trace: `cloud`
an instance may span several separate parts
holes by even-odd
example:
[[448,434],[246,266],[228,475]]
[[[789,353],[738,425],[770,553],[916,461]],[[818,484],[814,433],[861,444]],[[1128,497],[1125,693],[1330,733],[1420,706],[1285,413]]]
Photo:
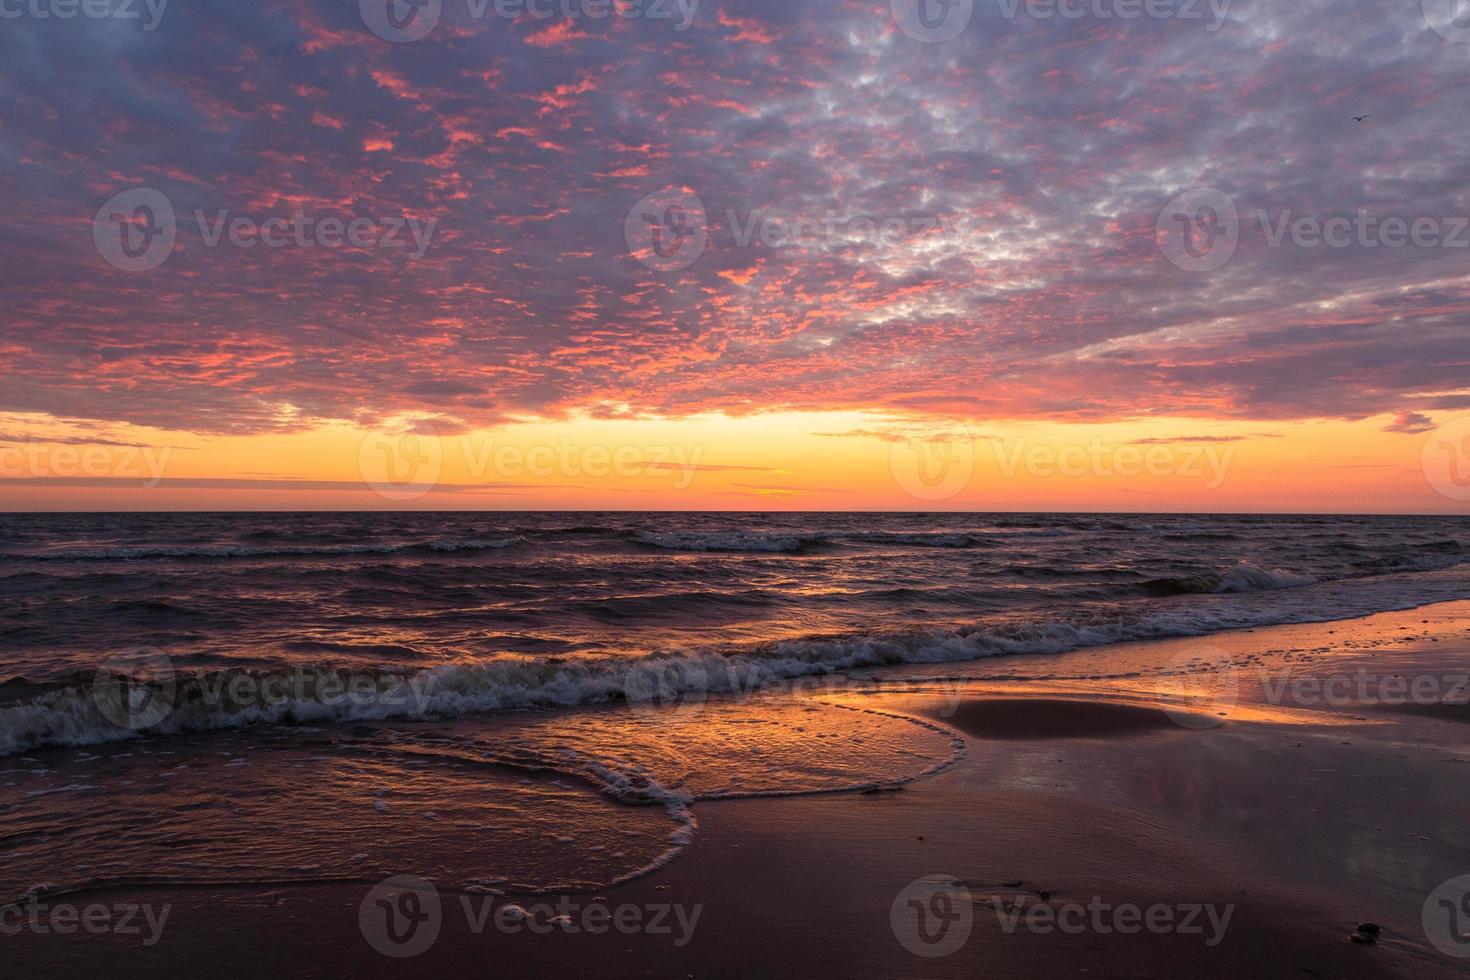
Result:
[[842,432],[827,432],[815,433],[818,437],[833,438],[850,438],[867,439],[896,444],[902,444],[914,442],[943,443],[968,442],[988,437],[976,432],[959,431],[946,429],[923,429],[908,427],[904,428],[855,429]]
[[1277,434],[1257,433],[1249,436],[1243,435],[1220,436],[1214,435],[1167,437],[1155,437],[1132,440],[1129,444],[1136,445],[1162,445],[1231,443],[1263,438],[1282,438]]
[[810,487],[778,485],[772,486],[766,485],[738,483],[732,485],[757,496],[770,497],[793,497],[814,494],[847,494],[853,492],[847,489],[826,487]]
[[1422,414],[1414,412],[1400,412],[1392,422],[1384,427],[1384,431],[1389,432],[1409,434],[1417,434],[1433,430],[1436,426],[1430,418]]
[[45,436],[12,434],[0,432],[0,445],[55,445],[122,448],[136,449],[149,448],[188,449],[189,447],[170,446],[166,447],[149,447],[144,444],[97,437],[75,436]]
[[781,472],[773,467],[737,465],[724,465],[659,461],[652,461],[641,464],[641,468],[651,471],[661,471],[683,473],[695,472],[710,473],[745,472]]
[[[345,492],[372,492],[372,487],[366,481],[344,481],[301,479],[213,478],[154,478],[141,477],[21,477],[0,479],[0,488],[13,487],[116,489],[229,490],[312,492],[328,491]],[[425,493],[446,494],[520,494],[537,493],[550,489],[577,489],[576,485],[493,483],[472,484],[437,484],[425,488]]]
[[[1468,407],[1470,296],[1461,247],[1273,246],[1266,229],[1296,218],[1448,219],[1470,212],[1459,160],[1463,92],[1470,81],[1464,50],[1429,30],[1418,4],[1333,0],[1238,4],[1218,31],[1188,20],[1008,17],[981,3],[969,29],[948,44],[921,44],[895,28],[886,5],[738,0],[698,12],[687,30],[649,18],[474,20],[456,3],[424,41],[388,45],[367,32],[353,3],[306,0],[292,4],[173,4],[152,33],[90,20],[10,22],[0,38],[6,76],[0,257],[8,271],[0,409],[206,433],[290,432],[345,418],[363,424],[416,415],[481,428],[519,417],[741,415],[784,409],[871,410],[909,418],[1097,421],[1154,416],[1271,420],[1417,415]],[[138,185],[165,192],[178,214],[177,244],[164,265],[144,274],[111,268],[93,247],[92,218],[111,195]],[[1231,195],[1241,217],[1241,242],[1231,262],[1210,274],[1185,271],[1164,259],[1154,237],[1161,210],[1176,193],[1207,185]],[[634,260],[625,233],[633,203],[664,187],[690,187],[704,204],[708,245],[688,268],[659,273]],[[397,244],[355,245],[319,231],[307,246],[209,244],[219,213],[252,220],[364,221]],[[435,223],[420,257],[408,229]]]

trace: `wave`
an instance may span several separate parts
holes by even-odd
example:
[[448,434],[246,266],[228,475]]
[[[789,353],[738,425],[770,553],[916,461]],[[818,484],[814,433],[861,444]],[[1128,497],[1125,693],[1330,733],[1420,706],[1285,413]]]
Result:
[[665,549],[698,552],[756,552],[791,553],[818,546],[851,544],[946,549],[987,547],[1013,539],[1065,537],[1074,532],[1058,529],[973,531],[850,531],[838,530],[804,533],[773,531],[687,532],[663,532],[635,531],[631,538],[639,543]]
[[1267,569],[1250,562],[1243,561],[1228,569],[1218,572],[1186,577],[1153,579],[1143,584],[1144,589],[1158,595],[1221,594],[1281,590],[1316,584],[1320,579],[1282,569]]
[[1238,541],[1243,540],[1242,536],[1234,533],[1207,531],[1182,531],[1160,535],[1163,540],[1178,541]]
[[[550,660],[513,657],[404,670],[349,671],[338,667],[306,666],[261,674],[237,669],[150,680],[106,673],[53,685],[33,685],[17,680],[0,686],[15,701],[0,706],[0,756],[55,746],[74,746],[268,724],[315,724],[434,717],[537,708],[568,708],[615,701],[652,709],[698,706],[708,698],[764,692],[800,679],[889,665],[951,663],[1022,654],[1057,654],[1111,643],[1204,635],[1232,629],[1328,621],[1470,597],[1470,585],[1458,574],[1422,573],[1228,596],[1221,591],[1201,602],[1163,601],[1146,606],[937,629],[816,636],[781,641],[729,652],[702,650],[676,654]],[[1282,582],[1276,574],[1230,570],[1220,581]]]
[[649,546],[670,550],[697,552],[750,552],[789,553],[827,541],[826,536],[818,534],[784,534],[753,532],[662,532],[636,531],[632,540]]
[[909,533],[901,532],[855,532],[841,535],[842,539],[856,542],[928,548],[965,548],[978,547],[993,542],[994,535],[980,535],[968,533],[922,532]]
[[2,556],[6,561],[110,561],[295,557],[333,557],[363,555],[388,555],[408,553],[451,553],[503,549],[522,543],[524,538],[512,537],[478,540],[448,540],[406,543],[276,546],[210,545],[148,546],[122,546],[112,548],[12,554]]
[[1437,556],[1385,556],[1353,562],[1352,567],[1357,569],[1359,575],[1382,575],[1386,574],[1441,570],[1458,566],[1464,564],[1464,559],[1458,555],[1446,555]]
[[690,590],[572,601],[565,608],[601,622],[651,623],[666,617],[684,617],[697,612],[709,610],[727,610],[734,606],[760,610],[780,602],[779,596],[763,590],[733,588],[722,590]]
[[511,547],[524,542],[524,538],[518,536],[510,538],[493,539],[466,541],[439,541],[431,542],[424,546],[406,546],[404,550],[411,551],[418,547],[427,547],[428,551],[443,553],[456,553],[470,551],[498,550]]

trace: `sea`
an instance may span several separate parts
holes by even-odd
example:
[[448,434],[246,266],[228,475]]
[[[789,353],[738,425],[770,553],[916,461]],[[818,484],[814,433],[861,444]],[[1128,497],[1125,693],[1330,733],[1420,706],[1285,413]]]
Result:
[[698,800],[858,790],[919,779],[952,765],[964,744],[942,726],[804,695],[860,677],[870,685],[906,665],[943,666],[1067,655],[1108,644],[1355,617],[1470,597],[1470,518],[1037,514],[189,513],[185,514],[0,514],[0,900],[131,884],[370,882],[406,870],[462,888],[523,893],[604,887],[669,863],[695,835]]

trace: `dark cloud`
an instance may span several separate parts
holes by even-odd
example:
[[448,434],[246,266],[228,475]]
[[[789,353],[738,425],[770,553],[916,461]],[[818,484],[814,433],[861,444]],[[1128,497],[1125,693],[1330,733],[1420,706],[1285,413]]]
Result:
[[1422,414],[1414,412],[1404,412],[1397,415],[1393,422],[1384,427],[1384,431],[1408,434],[1416,434],[1430,431],[1436,428],[1435,423],[1428,417]]

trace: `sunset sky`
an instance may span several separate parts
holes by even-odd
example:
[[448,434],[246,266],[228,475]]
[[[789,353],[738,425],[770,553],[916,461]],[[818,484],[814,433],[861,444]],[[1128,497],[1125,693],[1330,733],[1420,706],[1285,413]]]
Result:
[[0,509],[564,508],[1470,512],[1470,158],[1465,137],[1470,45],[1436,0],[1201,0],[1188,15],[1110,17],[1128,1],[1074,3],[1067,18],[1003,0],[936,8],[967,19],[952,39],[935,38],[900,0],[694,0],[569,4],[580,16],[503,16],[468,0],[394,9],[435,20],[421,40],[383,39],[385,0],[137,1],[139,19],[37,16],[50,0],[5,0],[0,21],[0,187],[5,313],[0,322]]

